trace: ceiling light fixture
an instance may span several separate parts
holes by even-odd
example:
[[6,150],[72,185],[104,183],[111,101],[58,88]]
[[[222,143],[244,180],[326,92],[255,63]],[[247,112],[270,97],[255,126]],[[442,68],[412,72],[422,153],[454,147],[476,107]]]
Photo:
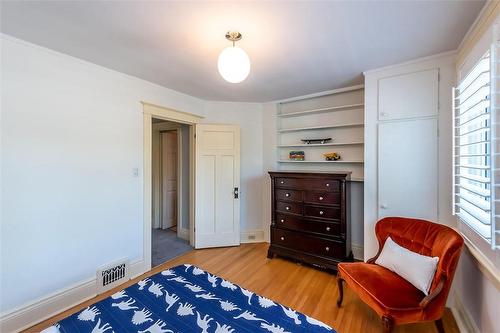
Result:
[[242,34],[236,31],[228,31],[225,36],[233,45],[224,49],[220,54],[218,60],[218,69],[221,76],[227,81],[231,83],[240,83],[246,79],[250,71],[250,60],[246,52],[242,49],[235,46],[235,42],[241,40]]

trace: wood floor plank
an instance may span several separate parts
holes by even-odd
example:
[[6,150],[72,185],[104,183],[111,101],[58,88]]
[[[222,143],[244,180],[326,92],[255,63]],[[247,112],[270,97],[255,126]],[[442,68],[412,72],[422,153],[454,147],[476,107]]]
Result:
[[[338,333],[378,333],[382,331],[382,326],[377,315],[353,293],[349,289],[345,288],[343,305],[339,310],[336,305],[338,294],[336,278],[333,274],[278,258],[270,260],[266,257],[268,243],[244,244],[238,247],[194,250],[157,267],[143,275],[107,292],[57,315],[25,331],[29,333],[38,332],[71,314],[79,311],[89,305],[107,297],[115,292],[135,283],[144,277],[152,275],[167,268],[186,263],[196,265],[210,272],[240,285],[245,288],[297,310],[324,322],[336,329]],[[394,333],[437,333],[433,322],[398,326],[394,329]],[[443,319],[446,333],[460,333],[451,312],[448,308]]]

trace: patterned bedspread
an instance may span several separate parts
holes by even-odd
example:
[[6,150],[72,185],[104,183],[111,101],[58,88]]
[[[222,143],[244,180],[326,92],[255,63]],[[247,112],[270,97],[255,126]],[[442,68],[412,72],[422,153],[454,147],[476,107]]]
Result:
[[186,264],[169,269],[141,281],[87,308],[64,319],[46,331],[66,333],[86,332],[91,333],[133,332],[146,333],[196,332],[208,333],[265,332],[281,333],[288,332],[335,332],[328,326],[321,322],[252,292],[221,278],[204,271],[198,267]]

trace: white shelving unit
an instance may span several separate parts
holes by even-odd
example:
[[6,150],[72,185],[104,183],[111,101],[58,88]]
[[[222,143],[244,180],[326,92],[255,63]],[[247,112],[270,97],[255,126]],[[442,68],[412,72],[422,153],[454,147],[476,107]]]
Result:
[[340,106],[321,108],[303,111],[287,113],[288,114],[279,114],[278,117],[286,118],[287,117],[293,117],[306,115],[318,113],[328,112],[339,111],[353,108],[357,108],[363,110],[364,104],[362,103],[357,103],[359,104],[355,104]]
[[296,128],[279,129],[278,132],[284,132],[303,131],[313,130],[326,129],[338,128],[347,127],[355,127],[364,126],[364,124],[362,123],[349,123],[347,124],[339,124],[323,126],[306,127]]
[[311,148],[318,147],[339,146],[358,145],[364,145],[364,142],[342,142],[338,143],[334,143],[316,144],[293,144],[279,145],[277,146],[278,148],[305,147]]
[[[352,180],[363,181],[364,155],[364,85],[343,88],[322,93],[285,100],[278,104],[277,125],[277,157],[279,168],[285,170],[330,171],[352,171]],[[288,155],[291,150],[303,150],[305,154],[305,161],[300,161],[289,160]],[[305,144],[300,139],[322,139],[325,138],[332,138],[332,140],[324,144]],[[341,155],[341,159],[336,161],[325,161],[323,153],[336,152]]]
[[310,161],[306,160],[302,161],[298,160],[280,160],[279,163],[322,163],[335,164],[340,163],[351,164],[355,164],[359,163],[363,164],[365,162],[363,161],[347,161],[343,160],[331,161],[322,160],[324,161]]

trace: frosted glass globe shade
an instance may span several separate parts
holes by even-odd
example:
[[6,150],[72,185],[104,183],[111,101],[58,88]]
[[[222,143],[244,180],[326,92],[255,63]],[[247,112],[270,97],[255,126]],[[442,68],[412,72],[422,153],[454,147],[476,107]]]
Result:
[[221,76],[227,81],[231,83],[239,83],[246,79],[250,71],[250,60],[248,56],[244,50],[240,48],[235,46],[231,46],[224,49],[219,56],[218,61],[218,70]]

